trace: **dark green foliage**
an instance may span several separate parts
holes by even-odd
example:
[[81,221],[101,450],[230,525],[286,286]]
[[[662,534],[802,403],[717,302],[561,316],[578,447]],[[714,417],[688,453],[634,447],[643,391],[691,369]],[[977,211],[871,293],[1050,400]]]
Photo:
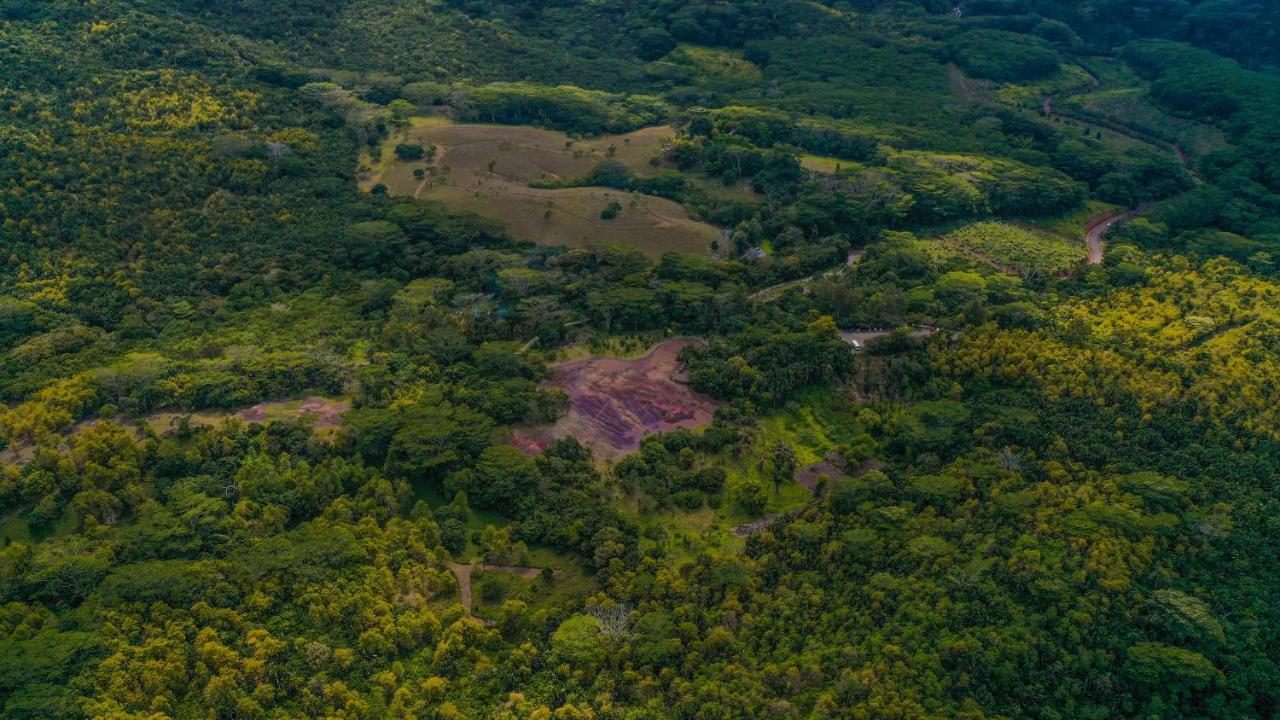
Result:
[[593,134],[603,132],[624,132],[659,123],[668,113],[666,105],[656,98],[640,96],[621,96],[569,86],[549,87],[524,83],[496,83],[468,90],[462,106],[463,116],[476,121],[516,124],[533,124],[566,131]]
[[403,143],[396,146],[395,151],[397,158],[407,161],[417,160],[425,157],[425,149],[419,144],[407,144]]
[[[681,0],[365,2],[0,0],[0,85],[7,121],[0,130],[0,447],[0,716],[7,718],[410,718],[1273,718],[1280,709],[1280,587],[1274,363],[1280,139],[1272,7],[1256,0],[1161,4],[999,0],[918,3]],[[421,181],[448,183],[449,152],[413,141],[414,112],[595,135],[675,123],[677,135],[649,165],[620,151],[582,177],[542,177],[539,187],[601,186],[667,198],[724,230],[711,252],[651,259],[635,247],[548,247],[512,241],[497,222],[364,184],[369,163],[414,162]],[[603,464],[572,437],[528,448],[510,426],[551,424],[565,409],[565,394],[544,385],[563,345],[611,341],[630,349],[679,334],[706,338],[682,357],[690,386],[723,400],[711,425],[646,437],[636,452]],[[960,224],[995,215],[1076,235],[1069,216],[1085,199],[1156,206],[1110,235],[1103,265],[1015,277],[947,244]],[[1036,113],[1060,66],[1097,62],[1153,113],[1221,133],[1227,142],[1188,148],[1194,181],[1164,142],[1134,143]],[[479,557],[548,569],[475,569],[472,607],[488,624],[466,619],[449,565]],[[835,465],[810,499],[799,484],[816,458]],[[632,220],[622,203],[588,210],[619,227]],[[856,351],[839,331],[883,331]]]
[[967,73],[976,77],[1005,82],[1037,80],[1049,76],[1058,70],[1059,60],[1055,53],[1026,36],[997,30],[971,30],[955,36],[947,41],[946,46],[954,61]]

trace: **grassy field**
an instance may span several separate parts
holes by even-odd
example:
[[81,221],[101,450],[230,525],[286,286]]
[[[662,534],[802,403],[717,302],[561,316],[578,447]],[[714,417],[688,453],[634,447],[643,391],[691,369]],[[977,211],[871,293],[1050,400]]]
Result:
[[803,506],[813,500],[813,493],[799,482],[789,482],[775,488],[767,473],[768,459],[774,445],[779,442],[787,444],[795,452],[798,469],[823,460],[829,452],[837,450],[852,439],[855,415],[859,408],[843,396],[825,390],[801,392],[790,406],[761,418],[755,427],[751,450],[737,458],[727,451],[717,457],[728,473],[725,491],[721,505],[690,511],[667,509],[641,513],[642,533],[648,543],[660,546],[668,554],[680,557],[695,555],[709,547],[728,549],[740,547],[744,537],[733,533],[734,528],[757,518],[744,512],[733,500],[735,490],[741,483],[759,481],[768,489],[768,501],[764,515],[784,513]]
[[[436,200],[456,209],[480,213],[503,221],[512,237],[552,246],[582,247],[596,243],[628,244],[656,258],[667,252],[704,253],[721,234],[717,228],[690,218],[681,204],[665,199],[600,187],[532,188],[530,182],[567,180],[584,175],[605,159],[615,159],[643,176],[662,170],[650,162],[675,131],[668,126],[646,128],[624,135],[608,135],[589,140],[576,140],[562,133],[529,127],[451,123],[441,118],[421,118],[385,143],[378,161],[362,155],[361,187],[367,191],[382,183],[392,195]],[[393,149],[400,143],[416,143],[436,150],[429,157],[413,161],[398,160]],[[615,219],[602,219],[601,212],[615,202],[620,208]]]
[[1020,273],[1061,274],[1084,261],[1086,249],[1081,239],[1073,241],[1057,236],[1038,233],[1026,228],[1000,222],[981,222],[972,224],[943,236],[943,241],[986,260],[1003,269]]
[[1177,143],[1192,155],[1203,155],[1229,146],[1221,129],[1210,125],[1168,115],[1155,106],[1146,96],[1145,89],[1131,87],[1103,91],[1070,98],[1066,105],[1078,107],[1089,113],[1103,116],[1151,134]]
[[1036,218],[1019,223],[1037,231],[1052,233],[1060,236],[1064,239],[1077,241],[1082,238],[1089,220],[1099,215],[1117,211],[1121,208],[1116,205],[1097,200],[1088,200],[1078,208],[1057,216]]
[[865,166],[858,162],[831,157],[808,154],[804,154],[799,157],[800,164],[804,169],[819,173],[834,174],[838,171],[853,171],[862,170]]
[[514,600],[525,603],[530,613],[546,611],[572,603],[576,605],[597,590],[597,585],[580,563],[547,550],[531,550],[530,567],[552,567],[554,572],[550,582],[541,578],[526,578],[512,573],[474,569],[472,576],[473,600],[472,611],[474,615],[492,621],[500,619],[499,610],[504,603]]
[[1091,58],[1088,63],[1090,68],[1101,79],[1101,87],[1093,92],[1064,99],[1061,107],[1081,110],[1106,117],[1158,137],[1177,143],[1193,157],[1229,147],[1221,128],[1208,124],[1167,114],[1147,98],[1148,82],[1136,75],[1132,69],[1122,61],[1100,58]]
[[615,335],[605,336],[595,335],[585,342],[555,348],[550,354],[549,360],[553,362],[565,362],[597,356],[632,359],[641,357],[650,351],[655,344],[663,339],[660,332],[635,335]]
[[664,58],[649,65],[645,68],[646,75],[655,80],[671,80],[684,82],[704,88],[727,91],[743,89],[760,85],[765,77],[757,66],[743,58],[740,52],[682,43]]
[[995,97],[1000,101],[1013,106],[1030,107],[1037,107],[1044,96],[1088,85],[1090,80],[1089,75],[1083,68],[1075,65],[1062,65],[1058,71],[1049,77],[1032,83],[1020,84],[1011,83],[1001,86],[995,93]]

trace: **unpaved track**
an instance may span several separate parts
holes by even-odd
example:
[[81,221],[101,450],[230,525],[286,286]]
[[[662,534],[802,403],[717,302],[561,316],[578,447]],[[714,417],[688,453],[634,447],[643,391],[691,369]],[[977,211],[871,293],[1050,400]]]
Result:
[[795,280],[788,281],[767,287],[749,294],[749,299],[765,302],[770,302],[777,299],[789,288],[798,286],[806,289],[813,281],[838,275],[859,262],[866,253],[866,249],[858,249],[848,252],[845,264],[832,270],[822,271],[813,275]]
[[20,504],[2,517],[0,517],[0,525],[4,525],[7,524],[30,506],[25,504]]
[[458,581],[460,597],[460,602],[467,615],[474,618],[472,614],[472,599],[471,576],[474,565],[449,562],[445,564],[453,573]]
[[1099,265],[1103,262],[1104,249],[1103,236],[1115,225],[1132,217],[1134,211],[1122,211],[1095,216],[1085,225],[1084,240],[1087,247],[1087,265]]
[[[1119,121],[1104,117],[1088,117],[1070,113],[1056,112],[1058,116],[1067,118],[1076,122],[1103,128],[1174,155],[1182,167],[1195,182],[1200,183],[1200,178],[1189,163],[1189,156],[1180,144],[1162,139]],[[1081,67],[1087,74],[1090,81],[1086,84],[1047,95],[1043,98],[1042,111],[1046,118],[1055,117],[1053,102],[1055,97],[1066,97],[1089,93],[1098,89],[1101,84],[1099,78],[1086,68]]]
[[[1198,184],[1200,180],[1194,169],[1190,166],[1188,154],[1179,144],[1154,137],[1149,134],[1120,122],[1106,118],[1088,118],[1067,114],[1057,113],[1062,117],[1086,124],[1098,126],[1174,155],[1184,170]],[[1087,248],[1087,265],[1098,265],[1102,263],[1104,254],[1104,236],[1114,227],[1130,220],[1145,208],[1119,211],[1098,215],[1087,221],[1083,238]],[[1044,115],[1050,119],[1055,115],[1053,101],[1055,97],[1065,97],[1093,92],[1101,86],[1099,78],[1086,68],[1080,67],[1088,74],[1089,83],[1048,95],[1043,98],[1042,109]]]
[[527,579],[534,579],[540,576],[542,570],[538,568],[515,566],[480,564],[463,564],[450,561],[445,564],[456,577],[459,587],[459,600],[468,617],[487,624],[487,621],[477,617],[472,613],[473,603],[471,580],[473,571],[478,569],[484,572],[500,572],[514,574]]

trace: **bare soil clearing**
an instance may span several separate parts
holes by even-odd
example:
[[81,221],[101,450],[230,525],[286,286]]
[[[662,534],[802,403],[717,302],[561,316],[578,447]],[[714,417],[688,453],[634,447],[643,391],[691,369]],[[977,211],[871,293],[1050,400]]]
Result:
[[[823,460],[800,469],[796,472],[795,480],[815,494],[818,499],[825,499],[830,492],[832,482],[845,476],[846,472],[840,467],[843,463],[843,459],[837,454],[831,453]],[[822,488],[821,497],[817,493],[819,484],[824,475],[829,482]]]
[[[436,200],[454,209],[474,212],[502,220],[513,237],[546,245],[581,247],[595,243],[629,244],[656,258],[667,252],[707,252],[712,241],[720,239],[719,229],[691,218],[678,202],[604,187],[534,188],[529,183],[567,181],[585,175],[605,159],[617,160],[639,175],[654,175],[662,169],[648,162],[676,132],[669,126],[648,127],[625,135],[606,135],[592,140],[575,140],[562,133],[522,126],[448,123],[439,119],[421,119],[400,136],[386,142],[377,164],[363,156],[362,163],[372,168],[361,177],[361,188],[368,190],[382,183],[392,195]],[[405,141],[435,148],[434,155],[414,162],[396,159],[394,147]],[[601,219],[601,211],[613,202],[622,207],[614,220]],[[414,171],[424,171],[420,179]]]
[[631,360],[597,356],[554,365],[552,377],[543,384],[564,390],[569,398],[569,410],[550,426],[517,429],[512,436],[512,443],[526,452],[535,453],[557,438],[575,437],[600,459],[612,460],[636,449],[643,438],[653,433],[700,426],[710,422],[719,402],[694,392],[681,381],[682,375],[677,356],[681,350],[700,341],[689,339],[673,339],[660,343],[642,357]]

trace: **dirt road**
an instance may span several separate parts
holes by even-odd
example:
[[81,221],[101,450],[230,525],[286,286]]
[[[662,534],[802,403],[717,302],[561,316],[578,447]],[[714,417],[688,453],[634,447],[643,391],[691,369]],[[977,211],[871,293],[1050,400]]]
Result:
[[472,611],[472,600],[471,577],[472,571],[474,566],[470,564],[462,564],[451,562],[445,563],[453,573],[458,582],[460,603],[468,616],[473,618]]
[[1135,141],[1146,144],[1175,156],[1179,163],[1195,182],[1201,182],[1194,169],[1190,166],[1188,154],[1178,143],[1168,141],[1116,120],[1091,115],[1086,117],[1073,112],[1055,111],[1053,103],[1055,97],[1067,97],[1092,92],[1100,87],[1100,80],[1086,68],[1081,67],[1089,76],[1089,83],[1044,96],[1042,103],[1042,111],[1045,117],[1052,118],[1056,115],[1084,124],[1106,129]]
[[805,288],[815,280],[831,277],[842,273],[848,268],[858,263],[866,253],[866,249],[858,249],[848,252],[845,264],[832,270],[823,271],[807,277],[781,283],[761,289],[748,295],[749,299],[765,302],[770,302],[779,298],[788,289],[792,287],[800,287]]
[[1126,222],[1138,214],[1139,210],[1127,210],[1100,215],[1090,219],[1085,228],[1084,238],[1087,248],[1087,264],[1092,265],[1102,264],[1104,252],[1104,244],[1103,239],[1106,233],[1115,226],[1120,223]]
[[527,579],[535,579],[541,575],[542,570],[538,568],[515,566],[480,564],[463,564],[447,561],[446,565],[455,576],[459,586],[459,600],[467,616],[482,622],[487,622],[472,613],[473,601],[471,582],[471,577],[474,570],[478,569],[485,572],[500,572],[514,574]]

